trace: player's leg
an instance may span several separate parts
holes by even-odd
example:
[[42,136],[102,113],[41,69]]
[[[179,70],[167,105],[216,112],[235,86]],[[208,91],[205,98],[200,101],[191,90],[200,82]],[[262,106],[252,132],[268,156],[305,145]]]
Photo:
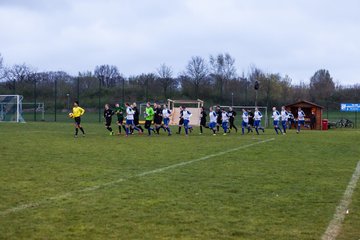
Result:
[[227,122],[222,122],[222,127],[224,131],[224,135],[226,135],[228,128]]
[[286,127],[287,129],[286,125],[286,121],[282,121],[283,132],[286,133]]
[[298,120],[297,129],[297,133],[299,133],[301,128],[301,122],[303,121]]
[[189,125],[188,127],[189,121],[188,120],[184,120],[184,127],[186,136],[188,135]]

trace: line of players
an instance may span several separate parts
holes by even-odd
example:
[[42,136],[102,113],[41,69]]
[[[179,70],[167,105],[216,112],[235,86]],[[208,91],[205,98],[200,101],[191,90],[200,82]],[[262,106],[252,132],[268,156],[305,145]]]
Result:
[[[111,134],[109,135],[114,135],[111,125],[113,115],[117,115],[117,124],[119,129],[118,134],[121,134],[123,128],[127,136],[137,130],[141,135],[144,131],[144,130],[139,123],[139,111],[137,108],[136,103],[130,104],[126,103],[124,108],[117,104],[115,106],[115,110],[110,109],[110,107],[107,103],[104,110],[105,126]],[[225,135],[231,131],[234,128],[237,133],[238,128],[234,125],[236,113],[230,106],[228,113],[225,109],[216,108],[216,113],[212,107],[209,108],[209,113],[210,121],[207,125],[207,118],[208,114],[203,106],[200,115],[200,134],[203,134],[203,128],[209,128],[215,136],[222,126]],[[166,105],[161,106],[160,104],[154,103],[153,108],[150,103],[147,103],[144,114],[145,120],[145,129],[147,129],[149,137],[153,133],[159,134],[161,129],[168,133],[169,136],[172,135],[169,123],[173,113]],[[260,130],[265,131],[261,124],[262,113],[256,108],[253,116],[243,108],[242,121],[242,134],[244,134],[246,128],[248,133],[253,132],[252,127],[253,125],[258,135]],[[193,127],[189,125],[192,113],[186,109],[186,106],[180,106],[180,114],[177,134],[180,134],[183,126],[185,133],[185,137],[192,131]],[[253,124],[249,123],[251,119],[254,119]],[[154,127],[150,126],[154,123]]]
[[[125,108],[116,103],[114,111],[110,108],[109,104],[105,104],[104,111],[105,127],[110,132],[110,136],[115,134],[111,126],[113,116],[117,115],[118,134],[121,134],[123,129],[126,137],[134,133],[134,129],[143,135],[144,130],[139,122],[139,117],[140,113],[137,107],[136,103],[130,104],[126,102]],[[210,122],[207,126],[207,113],[203,106],[200,114],[200,134],[203,134],[203,128],[209,128],[215,136],[222,126],[224,136],[233,129],[237,132],[238,130],[234,123],[237,114],[230,106],[229,111],[217,106],[215,112],[212,106],[209,109]],[[148,101],[144,114],[145,120],[144,128],[148,131],[149,137],[153,133],[159,134],[161,128],[170,136],[172,135],[169,123],[173,113],[166,105],[161,106],[155,102],[153,108]],[[247,133],[253,132],[252,126],[258,135],[260,129],[263,133],[265,130],[261,125],[261,120],[263,116],[259,109],[255,108],[254,114],[249,110],[242,109],[242,123],[241,125],[243,135],[247,129]],[[286,134],[287,125],[295,122],[294,115],[290,112],[286,111],[285,107],[283,106],[280,113],[274,106],[272,116],[274,129],[276,133]],[[187,110],[185,106],[180,106],[180,115],[177,134],[180,134],[183,126],[187,137],[193,128],[189,125],[192,114]],[[71,115],[75,120],[75,137],[77,137],[79,128],[85,136],[84,129],[80,126],[81,121],[81,117],[86,111],[78,105],[78,102],[74,102],[73,112]],[[305,123],[305,114],[299,107],[298,112],[298,120],[297,133],[299,133],[301,125],[308,127]],[[154,123],[154,127],[151,127],[152,123]],[[282,130],[279,124],[281,122]]]

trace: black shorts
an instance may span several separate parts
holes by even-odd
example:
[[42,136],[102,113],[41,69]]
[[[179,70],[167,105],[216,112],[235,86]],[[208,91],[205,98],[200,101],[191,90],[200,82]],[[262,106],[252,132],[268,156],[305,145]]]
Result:
[[81,123],[81,117],[75,117],[74,120],[77,125],[80,125]]
[[117,121],[120,125],[121,123],[122,125],[124,118],[122,115],[120,118],[119,116]]
[[184,119],[182,117],[179,121],[179,125],[183,125],[184,123]]
[[157,117],[154,119],[154,123],[158,125],[162,124],[162,117]]
[[105,126],[111,126],[112,118],[107,118],[105,119],[106,121]]
[[150,128],[152,120],[146,120],[145,123],[144,127],[147,129]]
[[206,119],[201,119],[200,124],[202,126],[206,126]]
[[220,119],[221,120],[217,120],[217,124],[221,125],[222,124],[222,120]]

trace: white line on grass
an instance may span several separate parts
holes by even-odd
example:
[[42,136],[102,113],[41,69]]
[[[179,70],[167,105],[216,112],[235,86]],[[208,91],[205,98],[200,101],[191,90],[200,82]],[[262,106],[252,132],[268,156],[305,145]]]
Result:
[[268,139],[241,146],[224,151],[213,154],[208,155],[203,157],[188,161],[178,163],[164,167],[140,173],[127,178],[121,178],[114,181],[109,182],[89,187],[83,189],[70,192],[63,194],[58,195],[51,197],[49,197],[39,201],[25,204],[14,207],[4,210],[0,212],[0,216],[4,216],[13,213],[22,211],[31,208],[35,208],[50,202],[62,199],[71,198],[75,193],[89,192],[97,190],[102,187],[105,187],[114,185],[124,181],[129,180],[133,178],[142,177],[166,171],[166,170],[173,169],[179,167],[188,165],[215,157],[220,156],[232,152],[251,147],[257,145],[275,140],[275,138]]
[[354,190],[355,189],[360,176],[360,160],[357,164],[357,165],[350,181],[345,191],[340,203],[337,207],[334,215],[325,232],[322,237],[322,240],[335,240],[340,231],[343,220],[344,221],[347,210],[351,202],[352,195]]

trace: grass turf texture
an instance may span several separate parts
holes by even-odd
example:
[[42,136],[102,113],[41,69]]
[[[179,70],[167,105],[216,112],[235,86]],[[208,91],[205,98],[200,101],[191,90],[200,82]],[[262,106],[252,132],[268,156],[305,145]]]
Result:
[[[292,130],[285,136],[275,136],[273,129],[267,129],[264,135],[256,136],[251,134],[243,136],[233,133],[226,136],[212,136],[208,130],[205,135],[198,135],[197,128],[190,137],[175,135],[169,137],[164,133],[160,136],[149,137],[145,136],[109,136],[103,125],[83,123],[88,135],[84,138],[73,139],[73,126],[69,123],[46,123],[0,124],[0,239],[220,239],[320,239],[330,221],[360,158],[360,131],[353,130],[313,131],[303,131],[298,135]],[[339,239],[358,239],[360,234],[360,201],[360,189],[358,185],[354,193],[349,215],[347,215]],[[150,171],[241,147],[245,148],[214,157],[152,173]],[[12,212],[8,210],[26,204],[25,208]],[[254,143],[271,138],[275,140],[248,146]]]

